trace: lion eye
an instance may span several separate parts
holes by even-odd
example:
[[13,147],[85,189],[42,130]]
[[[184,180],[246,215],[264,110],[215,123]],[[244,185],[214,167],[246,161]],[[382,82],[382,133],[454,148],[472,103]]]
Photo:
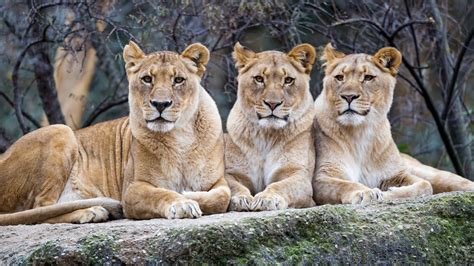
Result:
[[152,77],[147,75],[145,76],[144,76],[141,78],[143,82],[147,83],[151,83],[152,81]]
[[293,82],[295,79],[291,77],[287,77],[284,79],[284,83],[286,84],[290,84],[293,83]]
[[256,76],[255,75],[254,80],[259,83],[263,83],[264,82],[264,78],[261,76]]
[[179,84],[183,83],[185,79],[182,77],[175,77],[173,81],[174,81],[175,84]]
[[337,75],[336,74],[335,79],[339,81],[343,81],[344,77],[343,75]]
[[364,77],[364,81],[370,81],[374,79],[376,77],[372,75],[365,75]]

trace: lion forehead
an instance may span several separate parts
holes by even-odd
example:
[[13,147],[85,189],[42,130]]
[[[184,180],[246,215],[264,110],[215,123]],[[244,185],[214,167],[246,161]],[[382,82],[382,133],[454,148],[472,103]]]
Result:
[[365,73],[369,73],[378,74],[382,72],[373,61],[372,55],[364,54],[352,54],[346,56],[343,58],[336,60],[330,65],[326,66],[326,75],[330,74],[341,73],[347,74],[356,72]]
[[244,67],[239,73],[241,76],[248,72],[250,72],[254,74],[257,73],[272,76],[270,75],[284,76],[291,73],[291,74],[296,75],[296,72],[301,72],[299,70],[285,53],[277,51],[265,51],[257,54],[255,58]]
[[163,52],[157,52],[150,54],[142,61],[141,66],[141,70],[149,72],[155,74],[161,72],[174,72],[179,71],[191,73],[189,63],[184,60],[180,55],[174,52],[165,51]]

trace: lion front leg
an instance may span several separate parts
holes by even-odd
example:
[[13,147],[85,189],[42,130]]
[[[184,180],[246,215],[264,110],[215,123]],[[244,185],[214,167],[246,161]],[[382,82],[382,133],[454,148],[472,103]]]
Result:
[[410,174],[403,173],[382,182],[381,189],[384,190],[383,195],[384,199],[392,199],[407,198],[411,197],[433,195],[433,189],[430,182]]
[[189,199],[174,191],[162,188],[156,187],[147,182],[135,181],[128,188],[124,195],[123,204],[124,213],[127,218],[138,219],[149,219],[162,217],[170,219],[189,218],[197,218],[203,215],[199,205],[196,201]]
[[226,181],[224,178],[220,178],[209,191],[183,192],[183,195],[187,198],[198,202],[199,206],[204,214],[213,214],[226,212],[230,201],[231,193]]
[[318,205],[329,204],[366,204],[382,200],[383,196],[381,190],[377,188],[370,188],[360,183],[350,181],[338,178],[325,176],[326,175],[320,175],[315,177],[313,181],[314,199]]
[[281,210],[290,207],[297,208],[301,208],[314,206],[314,202],[312,198],[311,176],[303,170],[290,171],[293,172],[286,178],[282,179],[281,176],[286,176],[289,172],[282,169],[281,171],[277,171],[277,175],[275,175],[273,179],[278,181],[270,184],[261,192],[255,195],[250,209],[254,211],[271,210]]
[[243,184],[246,181],[250,182],[248,177],[241,175],[237,175],[226,173],[226,179],[229,185],[231,192],[231,197],[228,209],[231,211],[249,211],[253,201],[253,197],[250,191],[250,189]]

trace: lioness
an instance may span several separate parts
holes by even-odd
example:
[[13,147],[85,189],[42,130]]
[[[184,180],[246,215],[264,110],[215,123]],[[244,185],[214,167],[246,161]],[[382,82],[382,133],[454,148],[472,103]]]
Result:
[[329,43],[325,49],[322,59],[325,60],[325,75],[322,92],[315,101],[316,117],[315,116],[317,162],[313,184],[315,201],[319,204],[332,203],[366,203],[383,199],[392,199],[428,195],[439,192],[458,190],[474,190],[474,183],[459,176],[425,166],[407,155],[401,155],[392,137],[387,116],[392,103],[397,74],[401,61],[401,53],[393,47],[381,48],[375,55],[359,54],[346,55],[335,50]]
[[313,100],[309,88],[310,73],[316,56],[315,50],[310,44],[302,44],[295,47],[287,54],[276,51],[268,51],[257,53],[245,48],[238,43],[234,47],[233,55],[238,71],[238,90],[237,99],[229,115],[227,122],[228,135],[225,136],[226,179],[229,184],[232,194],[229,210],[240,211],[272,210],[313,206],[311,180],[314,167],[314,148],[312,144],[312,123],[314,116]]
[[24,136],[0,157],[0,212],[30,210],[0,216],[0,224],[36,223],[40,222],[55,223],[65,222],[80,223],[106,221],[109,215],[120,216],[119,210],[122,202],[125,218],[146,219],[158,217],[175,218],[197,218],[203,213],[217,213],[226,211],[230,197],[230,191],[224,178],[223,132],[216,104],[201,86],[200,81],[209,58],[209,51],[199,43],[188,46],[182,54],[171,52],[156,52],[147,55],[132,41],[124,49],[123,55],[129,83],[129,97],[130,113],[128,117],[102,123],[74,132],[67,126],[57,125],[42,128]]

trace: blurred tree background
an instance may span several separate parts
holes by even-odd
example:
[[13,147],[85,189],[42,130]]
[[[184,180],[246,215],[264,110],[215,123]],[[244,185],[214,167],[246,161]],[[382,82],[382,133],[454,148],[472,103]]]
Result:
[[[408,153],[433,166],[450,170],[474,180],[472,133],[472,112],[474,101],[472,65],[474,58],[474,2],[467,0],[402,0],[378,1],[374,0],[342,1],[218,1],[84,0],[80,1],[52,0],[7,1],[0,5],[0,153],[25,133],[49,123],[65,123],[76,129],[107,120],[127,115],[127,83],[122,58],[122,48],[132,39],[148,52],[159,50],[181,51],[192,42],[201,42],[211,50],[211,60],[202,83],[217,102],[224,123],[236,96],[236,72],[231,55],[233,45],[238,41],[256,51],[271,49],[288,51],[296,44],[307,42],[317,47],[319,52],[328,41],[345,53],[373,53],[383,46],[393,46],[402,51],[404,58],[396,90],[396,95],[390,116],[393,135],[401,151]],[[319,63],[312,73],[311,89],[315,98],[321,90],[322,70]]]

